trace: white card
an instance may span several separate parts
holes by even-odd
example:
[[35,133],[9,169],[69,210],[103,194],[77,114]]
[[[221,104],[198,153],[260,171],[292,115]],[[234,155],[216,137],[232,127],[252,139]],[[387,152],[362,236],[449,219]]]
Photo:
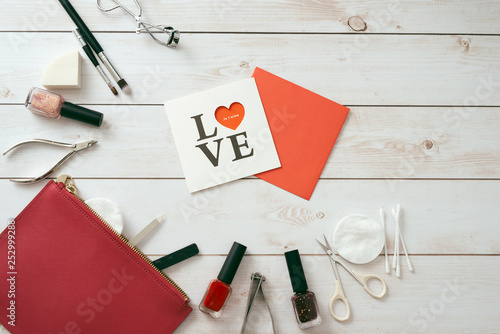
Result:
[[254,79],[251,78],[166,102],[165,107],[188,187],[189,191],[193,192],[280,167],[280,163],[267,120]]

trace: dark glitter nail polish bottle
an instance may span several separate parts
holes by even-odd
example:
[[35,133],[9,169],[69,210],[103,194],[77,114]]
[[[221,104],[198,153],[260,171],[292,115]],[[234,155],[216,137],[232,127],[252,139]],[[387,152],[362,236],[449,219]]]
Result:
[[295,293],[291,299],[294,309],[297,321],[300,328],[303,329],[319,325],[321,323],[321,319],[315,295],[313,292],[309,291],[298,250],[285,252],[285,256],[289,272],[293,290]]

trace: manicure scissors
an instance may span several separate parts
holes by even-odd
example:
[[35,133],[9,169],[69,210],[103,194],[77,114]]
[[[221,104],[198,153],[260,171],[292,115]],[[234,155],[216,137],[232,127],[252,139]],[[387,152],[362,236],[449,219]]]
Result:
[[35,143],[40,143],[69,148],[73,149],[58,162],[48,171],[42,175],[38,177],[29,179],[20,179],[22,180],[11,179],[10,181],[24,184],[35,183],[40,181],[46,178],[54,172],[68,160],[76,153],[80,151],[91,147],[97,143],[97,141],[93,140],[78,143],[74,144],[64,143],[50,140],[40,139],[32,139],[19,142],[8,149],[8,150],[2,154],[5,155],[12,150],[18,147],[26,144]]
[[[350,316],[350,308],[349,303],[345,296],[336,264],[338,263],[343,267],[364,287],[365,291],[373,297],[379,299],[385,296],[387,289],[385,281],[377,275],[373,274],[363,274],[359,273],[355,270],[350,268],[344,261],[334,254],[325,234],[324,236],[326,245],[322,244],[318,239],[317,241],[328,255],[335,275],[335,291],[329,305],[330,314],[338,321],[342,322],[348,320]],[[334,304],[338,299],[346,306],[346,313],[343,317],[335,314],[333,308]],[[370,279],[374,279],[380,281],[382,285],[382,291],[377,295],[367,284]]]
[[[142,16],[143,11],[141,6],[138,0],[134,0],[139,14],[136,14],[126,7],[118,0],[109,0],[117,4],[113,7],[107,8],[103,8],[101,5],[101,0],[96,0],[96,4],[99,10],[103,12],[109,12],[119,8],[123,9],[124,11],[135,19],[136,23],[136,33],[139,34],[145,32],[149,34],[156,42],[160,44],[168,47],[175,48],[179,42],[180,36],[179,31],[169,26],[151,24],[143,21]],[[168,35],[168,38],[166,42],[159,39],[154,36],[153,32],[162,32]]]

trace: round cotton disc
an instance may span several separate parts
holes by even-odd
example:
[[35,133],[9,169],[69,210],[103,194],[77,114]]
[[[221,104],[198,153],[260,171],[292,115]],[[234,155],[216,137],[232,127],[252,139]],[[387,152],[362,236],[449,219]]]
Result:
[[120,234],[122,233],[124,225],[121,213],[117,205],[113,202],[107,199],[101,198],[95,198],[84,201],[89,206],[95,211],[112,227]]
[[333,235],[333,246],[340,256],[349,261],[356,264],[365,264],[375,259],[382,251],[384,244],[384,230],[381,223],[369,217],[360,215],[351,215],[342,219],[337,225]]

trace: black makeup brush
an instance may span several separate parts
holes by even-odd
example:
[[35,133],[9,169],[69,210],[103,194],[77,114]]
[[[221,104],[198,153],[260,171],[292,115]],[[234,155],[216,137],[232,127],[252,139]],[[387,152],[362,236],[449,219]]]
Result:
[[130,93],[130,88],[125,80],[119,74],[115,69],[105,54],[102,48],[86,25],[81,18],[74,8],[68,0],[59,0],[59,1],[70,17],[77,26],[79,30],[83,37],[98,56],[102,62],[106,67],[108,71],[119,86],[126,94]]
[[102,69],[92,50],[91,49],[87,44],[80,32],[78,28],[77,28],[73,30],[74,37],[75,36],[82,46],[82,47],[84,51],[87,55],[90,60],[97,70],[114,95],[118,95],[118,93],[116,89],[111,82],[106,74]]

